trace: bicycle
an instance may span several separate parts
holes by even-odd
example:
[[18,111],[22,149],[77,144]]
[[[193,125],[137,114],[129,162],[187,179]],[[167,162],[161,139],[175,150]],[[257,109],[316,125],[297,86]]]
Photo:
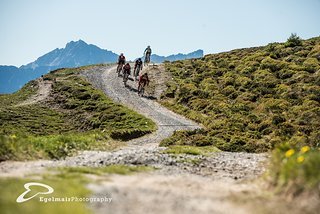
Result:
[[120,63],[119,63],[117,67],[117,73],[119,78],[121,76],[121,72],[123,69],[124,64]]
[[142,70],[141,67],[141,65],[137,65],[134,71],[134,77],[137,82],[140,70]]
[[142,97],[144,96],[145,86],[145,84],[140,84],[138,87],[138,95]]
[[147,67],[150,62],[150,54],[147,53],[144,60],[144,65],[147,65]]
[[127,87],[127,82],[129,78],[129,74],[123,70],[123,78],[124,86]]

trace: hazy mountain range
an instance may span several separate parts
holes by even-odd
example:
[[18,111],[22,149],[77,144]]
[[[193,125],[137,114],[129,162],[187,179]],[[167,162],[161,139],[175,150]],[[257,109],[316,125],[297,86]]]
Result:
[[151,55],[151,61],[156,63],[160,63],[166,61],[174,61],[188,59],[204,57],[202,56],[204,55],[203,50],[199,50],[192,52],[188,54],[184,54],[180,53],[175,55],[171,55],[164,57],[166,56],[161,56],[154,54]]
[[[65,47],[60,49],[58,48],[40,57],[35,61],[21,67],[9,66],[0,66],[0,93],[11,93],[16,91],[29,81],[33,79],[37,78],[46,73],[57,68],[76,67],[93,64],[106,63],[112,63],[117,61],[118,54],[114,53],[111,51],[105,50],[91,44],[88,44],[80,39],[79,41],[70,41]],[[199,50],[188,54],[181,54],[166,56],[159,56],[154,54],[150,57],[152,62],[160,63],[164,61],[173,61],[194,58],[198,58],[203,56],[203,50]]]

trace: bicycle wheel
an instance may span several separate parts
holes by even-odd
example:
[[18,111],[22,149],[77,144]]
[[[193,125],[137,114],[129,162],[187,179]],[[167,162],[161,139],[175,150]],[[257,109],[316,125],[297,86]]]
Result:
[[139,67],[137,66],[134,72],[134,77],[136,81],[137,79],[138,74],[139,76]]
[[127,74],[123,74],[123,80],[125,88],[127,86],[126,82],[127,84]]
[[122,65],[120,63],[117,68],[118,77],[120,77],[122,68]]

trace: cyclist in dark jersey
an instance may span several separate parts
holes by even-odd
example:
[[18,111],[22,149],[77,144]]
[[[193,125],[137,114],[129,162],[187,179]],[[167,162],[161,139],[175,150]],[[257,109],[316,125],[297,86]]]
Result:
[[136,60],[134,68],[134,74],[135,80],[138,80],[139,73],[142,69],[143,65],[143,63],[141,59],[142,58],[140,58]]
[[125,66],[123,66],[123,81],[125,86],[127,86],[127,83],[129,75],[131,75],[131,67],[129,63],[128,64],[127,62]]
[[116,70],[118,74],[118,76],[120,76],[122,69],[126,61],[125,57],[122,52],[118,58],[118,63],[117,70]]
[[140,96],[141,91],[145,89],[143,88],[147,85],[149,85],[149,81],[148,74],[146,73],[144,74],[141,76],[140,76],[138,89],[138,93]]

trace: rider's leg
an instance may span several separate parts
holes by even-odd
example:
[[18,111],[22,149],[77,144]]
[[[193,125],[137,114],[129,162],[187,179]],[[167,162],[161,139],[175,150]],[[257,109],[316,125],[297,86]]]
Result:
[[142,66],[139,66],[137,70],[136,78],[138,81],[139,74]]
[[139,70],[138,66],[135,70],[134,74],[135,80],[137,80],[138,72],[138,68]]
[[146,82],[145,82],[141,84],[140,95],[143,96],[144,96],[144,92],[146,84]]
[[148,54],[147,57],[147,62],[150,63],[150,54]]

